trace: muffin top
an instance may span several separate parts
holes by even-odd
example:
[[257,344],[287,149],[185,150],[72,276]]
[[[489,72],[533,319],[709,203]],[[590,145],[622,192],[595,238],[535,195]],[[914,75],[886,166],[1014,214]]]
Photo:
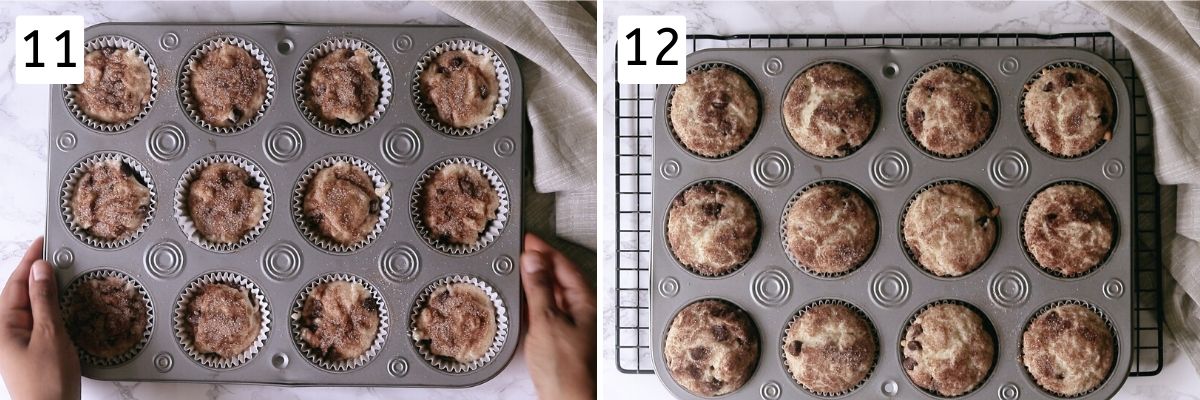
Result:
[[187,206],[189,215],[199,233],[207,240],[218,243],[230,243],[237,242],[260,222],[264,212],[265,196],[264,192],[246,170],[239,166],[228,162],[218,162],[203,168],[188,188]]
[[874,209],[858,191],[840,183],[816,185],[803,191],[790,207],[784,222],[786,252],[804,268],[812,272],[824,274],[838,274],[848,272],[862,264],[873,250],[877,237],[878,222]]
[[434,290],[422,308],[415,322],[414,340],[427,342],[431,353],[438,356],[450,358],[461,363],[471,363],[484,357],[494,340],[497,332],[496,309],[484,290],[472,284],[456,282],[444,285]]
[[869,375],[876,361],[878,345],[872,328],[864,317],[844,304],[818,304],[804,311],[788,328],[785,334],[783,351],[786,365],[793,378],[807,390],[820,394],[841,394],[854,389]]
[[759,110],[759,101],[756,93],[744,76],[730,67],[716,67],[688,73],[685,84],[677,85],[670,100],[670,121],[674,132],[682,144],[693,153],[710,158],[722,157],[739,149],[746,144],[757,127]]
[[317,285],[306,297],[299,315],[299,336],[318,356],[333,361],[347,360],[356,358],[367,352],[373,343],[380,325],[379,304],[367,288],[357,282],[343,281],[331,281]]
[[804,151],[819,157],[842,157],[848,155],[858,148],[868,139],[875,127],[878,111],[878,101],[873,87],[866,77],[846,64],[830,62],[809,68],[793,80],[785,96],[782,111],[785,126],[789,134]]
[[146,303],[141,294],[132,282],[120,276],[106,276],[86,279],[74,284],[74,288],[67,300],[66,319],[66,327],[76,346],[85,352],[95,357],[105,359],[113,358],[131,351],[145,337],[149,316]]
[[152,79],[149,68],[136,51],[123,48],[103,48],[87,52],[84,61],[84,82],[75,88],[75,100],[84,114],[95,120],[112,124],[124,123],[138,116],[150,99]]
[[921,192],[910,205],[903,219],[903,235],[908,249],[914,258],[922,267],[938,276],[962,276],[975,270],[987,259],[990,254],[997,235],[995,219],[998,209],[993,209],[985,197],[976,189],[963,183],[952,182],[935,185]]
[[966,154],[984,142],[991,132],[994,121],[994,97],[989,86],[974,69],[963,67],[939,66],[921,75],[913,85],[907,96],[905,111],[905,120],[911,134],[926,150],[943,157],[954,157]]
[[261,313],[251,300],[249,293],[245,288],[234,287],[224,283],[208,283],[200,286],[194,293],[193,297],[187,307],[186,313],[195,350],[202,354],[214,354],[225,359],[232,359],[249,349],[254,343],[261,329]]
[[759,356],[759,341],[757,329],[748,315],[740,308],[723,300],[699,300],[683,308],[673,319],[668,329],[664,351],[664,358],[671,376],[675,382],[693,394],[712,397],[731,393],[742,387],[753,373]]
[[151,192],[133,176],[133,171],[127,171],[123,162],[115,159],[107,159],[88,166],[75,185],[70,203],[73,217],[77,225],[96,238],[112,241],[123,240],[133,236],[146,220]]
[[343,245],[348,245],[366,239],[378,221],[381,205],[381,199],[370,176],[360,168],[344,161],[339,161],[331,166],[321,169],[309,183],[304,197],[303,212],[309,223],[316,225],[323,236]]
[[1114,337],[1102,317],[1086,307],[1075,304],[1066,304],[1049,309],[1035,318],[1023,334],[1022,349],[1022,362],[1039,386],[1048,391],[1064,396],[1073,396],[1088,392],[1102,384],[1109,375],[1115,362]]
[[950,303],[934,305],[921,312],[907,329],[900,343],[903,355],[902,364],[913,383],[930,392],[949,397],[960,396],[973,390],[987,378],[995,357],[994,337],[985,327],[982,317],[973,310],[963,305]]
[[216,127],[233,127],[247,122],[257,115],[265,101],[268,82],[261,63],[246,50],[237,46],[222,43],[220,46],[203,54],[196,60],[192,62],[190,83],[192,96],[201,120]]
[[482,124],[498,112],[496,107],[500,91],[497,72],[491,57],[465,50],[454,50],[441,53],[421,72],[418,82],[424,101],[435,109],[434,118],[441,123],[457,128],[471,128]]
[[1023,222],[1025,245],[1040,266],[1064,276],[1077,276],[1090,270],[1102,262],[1112,247],[1114,236],[1114,219],[1107,202],[1101,194],[1091,187],[1080,184],[1059,184],[1042,190],[1030,203]]
[[1114,121],[1114,101],[1106,81],[1096,73],[1077,67],[1051,67],[1043,70],[1040,76],[1032,83],[1027,85],[1024,100],[1024,117],[1027,130],[1042,148],[1058,156],[1071,157],[1084,154],[1111,137]]
[[356,50],[344,49],[335,49],[314,61],[305,87],[308,94],[306,100],[307,105],[320,119],[328,123],[336,123],[342,121],[347,124],[356,124],[361,122],[373,113],[379,101],[381,86],[379,80],[375,76],[376,68],[367,50],[361,48]]
[[423,222],[437,240],[463,245],[470,245],[477,242],[491,220],[495,220],[499,204],[499,196],[491,184],[478,169],[466,164],[452,163],[443,167],[433,174],[425,183],[422,216]]
[[706,182],[690,187],[673,200],[668,212],[666,233],[670,250],[683,265],[696,273],[707,276],[720,276],[736,270],[751,257],[759,232],[757,212],[749,198],[737,188],[724,182]]

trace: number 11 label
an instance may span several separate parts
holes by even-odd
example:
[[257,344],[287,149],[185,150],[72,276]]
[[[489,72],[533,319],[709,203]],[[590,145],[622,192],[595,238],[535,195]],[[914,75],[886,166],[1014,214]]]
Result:
[[683,84],[686,78],[686,22],[684,16],[619,16],[617,23],[617,81],[622,84]]
[[84,74],[83,62],[84,52],[84,21],[82,16],[17,16],[15,27],[15,76],[17,84],[78,84],[83,82]]

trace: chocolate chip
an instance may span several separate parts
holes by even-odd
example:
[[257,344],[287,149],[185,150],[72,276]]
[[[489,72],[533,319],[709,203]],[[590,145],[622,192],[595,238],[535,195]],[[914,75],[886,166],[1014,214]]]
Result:
[[479,88],[480,94],[480,98],[482,99],[486,99],[488,95],[489,92],[487,86],[480,86]]
[[369,297],[364,299],[363,298],[362,307],[371,311],[379,310],[379,303],[373,298]]
[[1047,222],[1051,222],[1055,221],[1058,217],[1059,216],[1055,213],[1050,213],[1046,215],[1045,218]]
[[916,121],[921,122],[925,120],[926,115],[925,111],[921,110],[917,110],[919,111],[916,111],[915,116]]
[[798,356],[801,354],[803,345],[801,341],[793,341],[788,348],[790,354],[794,356]]
[[916,361],[909,357],[904,357],[902,360],[902,365],[905,370],[909,370],[910,371],[914,369],[917,365]]
[[907,349],[914,351],[921,351],[923,347],[919,341],[909,341],[907,345]]
[[1054,89],[1054,83],[1052,82],[1048,82],[1042,87],[1042,91],[1047,92],[1048,92]]
[[460,57],[455,57],[450,60],[450,65],[453,67],[458,68],[456,67],[461,67],[463,63],[463,59]]
[[698,379],[702,377],[702,371],[697,364],[690,364],[683,368],[686,375],[691,377],[694,379]]
[[703,205],[702,210],[705,215],[712,217],[718,217],[723,209],[723,204],[713,202],[715,203],[707,203]]
[[912,336],[915,337],[921,335],[923,332],[923,328],[921,324],[917,323],[916,323],[911,326]]
[[1067,87],[1071,87],[1077,80],[1076,74],[1068,72],[1063,75],[1063,78],[1065,83]]
[[448,73],[448,70],[446,68],[439,66],[436,68],[436,72],[440,74],[444,74]]
[[991,218],[985,217],[980,217],[974,222],[981,227],[987,227],[989,223],[990,219]]
[[690,358],[697,361],[701,361],[706,360],[710,353],[710,351],[707,347],[694,347],[689,350],[689,354]]
[[711,332],[713,336],[716,341],[721,342],[728,340],[730,338],[730,334],[727,328],[722,324],[711,326]]

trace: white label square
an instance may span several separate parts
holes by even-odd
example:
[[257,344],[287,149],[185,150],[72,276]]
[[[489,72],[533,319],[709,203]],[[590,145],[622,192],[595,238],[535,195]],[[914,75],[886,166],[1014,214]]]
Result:
[[686,79],[686,19],[682,16],[619,16],[617,23],[617,81],[622,84],[682,84]]
[[18,84],[78,84],[83,82],[84,74],[84,20],[82,16],[72,15],[57,15],[53,16],[17,16],[13,40],[15,44],[15,79]]

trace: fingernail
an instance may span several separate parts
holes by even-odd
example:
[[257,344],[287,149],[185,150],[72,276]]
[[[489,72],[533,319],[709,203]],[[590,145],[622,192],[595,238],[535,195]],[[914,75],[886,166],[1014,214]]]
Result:
[[522,263],[522,267],[526,273],[535,273],[541,271],[545,267],[541,257],[536,255],[523,257]]
[[52,272],[50,267],[48,263],[44,261],[39,260],[34,263],[32,273],[34,281],[44,281],[50,279]]

